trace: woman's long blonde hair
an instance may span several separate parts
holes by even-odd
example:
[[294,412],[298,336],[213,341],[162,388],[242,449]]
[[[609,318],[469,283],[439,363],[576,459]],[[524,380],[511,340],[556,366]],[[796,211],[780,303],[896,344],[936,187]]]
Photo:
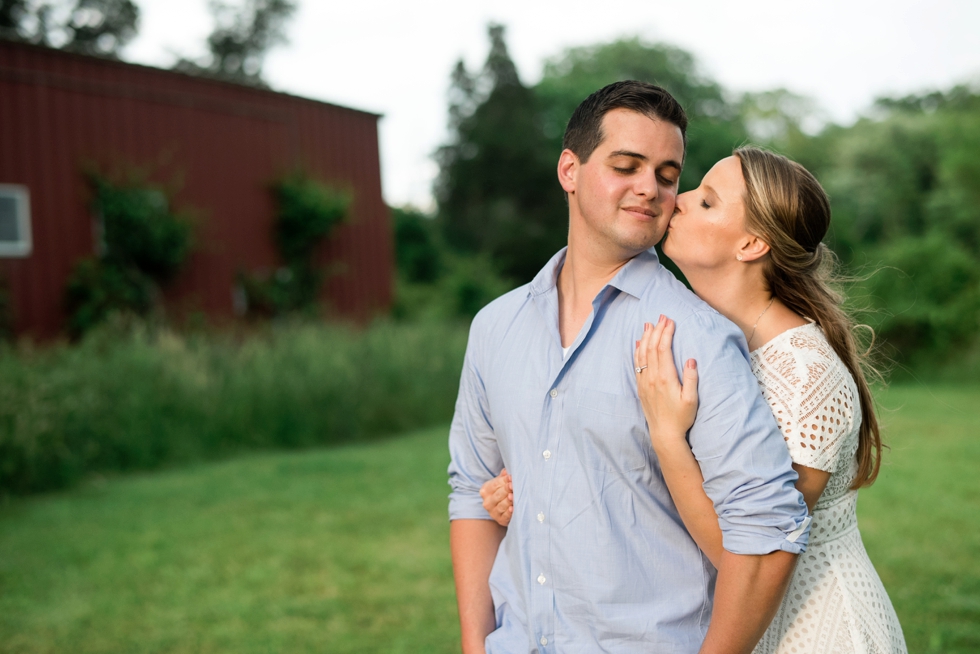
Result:
[[837,264],[836,256],[822,241],[830,225],[831,211],[827,195],[817,180],[802,166],[780,155],[752,146],[736,148],[734,154],[740,161],[745,184],[745,215],[747,230],[763,239],[771,248],[763,272],[770,293],[795,312],[816,322],[832,347],[854,378],[860,398],[861,420],[857,458],[859,467],[852,489],[872,484],[879,473],[882,446],[879,427],[865,370],[874,372],[866,356],[860,353],[854,331],[856,325],[842,307],[844,298],[834,287]]

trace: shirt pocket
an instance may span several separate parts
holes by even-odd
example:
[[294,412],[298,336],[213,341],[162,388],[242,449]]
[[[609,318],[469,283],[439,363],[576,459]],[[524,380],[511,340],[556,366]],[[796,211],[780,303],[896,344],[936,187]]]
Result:
[[569,418],[569,434],[583,464],[595,470],[625,474],[649,466],[653,453],[640,401],[634,397],[609,393],[587,388],[580,388],[573,392]]

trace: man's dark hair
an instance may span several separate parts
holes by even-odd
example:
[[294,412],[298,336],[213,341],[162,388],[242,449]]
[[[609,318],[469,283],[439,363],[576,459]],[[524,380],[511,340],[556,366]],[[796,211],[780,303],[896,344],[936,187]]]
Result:
[[581,162],[585,163],[604,138],[602,131],[602,120],[605,114],[614,109],[621,108],[632,110],[656,120],[661,120],[677,126],[681,131],[686,148],[686,130],[688,121],[685,111],[673,96],[660,86],[633,80],[611,83],[587,97],[575,110],[566,127],[562,145],[563,149],[568,149],[577,155]]

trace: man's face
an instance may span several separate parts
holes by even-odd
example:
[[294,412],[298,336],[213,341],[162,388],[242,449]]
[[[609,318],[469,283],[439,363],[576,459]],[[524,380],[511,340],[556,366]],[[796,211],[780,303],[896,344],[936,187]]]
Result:
[[569,197],[570,213],[570,243],[579,237],[591,240],[603,249],[609,249],[626,259],[654,246],[662,237],[674,209],[684,152],[683,136],[678,126],[626,109],[614,109],[604,115],[602,125],[604,139],[584,164],[570,151],[563,152],[559,165],[559,177]]

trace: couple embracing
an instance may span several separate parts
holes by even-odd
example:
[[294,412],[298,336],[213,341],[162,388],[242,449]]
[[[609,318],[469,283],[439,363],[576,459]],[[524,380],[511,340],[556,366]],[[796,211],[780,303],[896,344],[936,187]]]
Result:
[[[531,282],[493,301],[473,320],[450,437],[451,545],[464,653],[706,652],[905,652],[902,633],[890,601],[864,550],[855,520],[857,489],[874,481],[882,449],[874,409],[849,320],[827,282],[832,255],[822,242],[830,224],[827,194],[804,168],[778,155],[746,146],[715,165],[694,192],[676,194],[685,154],[687,118],[678,102],[658,86],[630,81],[608,85],[582,102],[567,125],[557,173],[569,205],[569,241]],[[663,250],[689,279],[693,294],[659,263],[652,247],[663,239]]]

